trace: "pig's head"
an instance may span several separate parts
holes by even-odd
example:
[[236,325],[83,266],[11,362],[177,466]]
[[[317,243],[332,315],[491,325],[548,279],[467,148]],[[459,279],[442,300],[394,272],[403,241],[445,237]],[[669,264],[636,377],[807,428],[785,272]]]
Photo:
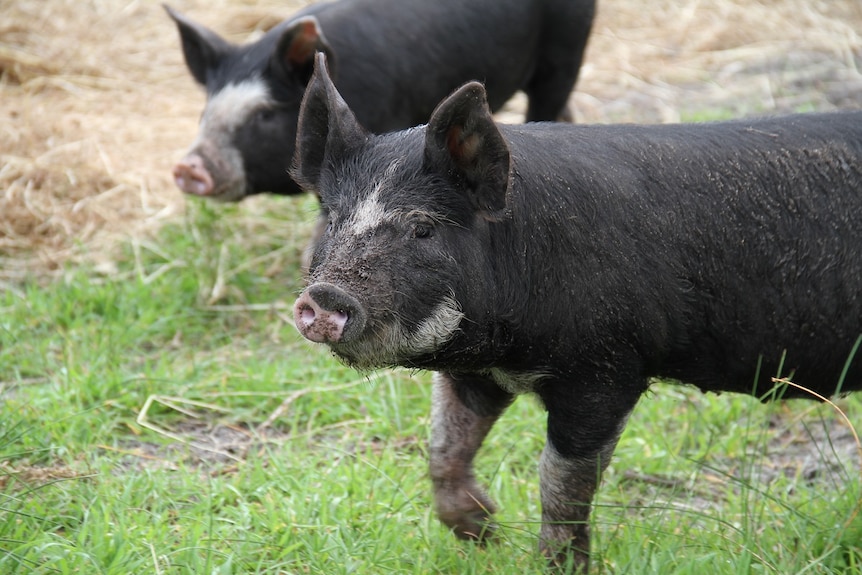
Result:
[[307,287],[297,300],[294,309],[296,327],[309,340],[328,344],[337,356],[349,364],[362,369],[394,365],[429,368],[465,354],[458,341],[469,341],[471,358],[491,335],[486,313],[489,294],[494,291],[493,267],[485,256],[491,248],[490,228],[506,218],[506,200],[510,176],[510,151],[490,116],[483,87],[477,83],[466,84],[438,106],[426,127],[380,136],[364,131],[331,82],[321,53],[301,108],[293,175],[304,188],[318,194],[329,221],[312,254]]
[[241,46],[229,43],[210,30],[165,6],[168,13],[177,24],[187,67],[196,81],[206,90],[207,102],[200,120],[199,134],[186,155],[172,170],[176,184],[185,193],[222,201],[238,201],[248,195],[262,192],[293,194],[302,191],[289,175],[287,161],[292,156],[300,103],[313,69],[313,58],[316,51],[330,52],[316,18],[308,16],[291,21],[273,29],[256,42]]

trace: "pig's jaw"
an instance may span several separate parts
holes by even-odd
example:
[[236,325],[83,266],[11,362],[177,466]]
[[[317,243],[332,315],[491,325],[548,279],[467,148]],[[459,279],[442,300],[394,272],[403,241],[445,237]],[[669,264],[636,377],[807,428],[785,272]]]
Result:
[[464,315],[453,296],[447,296],[436,306],[431,314],[421,322],[416,329],[411,330],[396,320],[387,323],[377,329],[369,328],[364,336],[344,343],[329,342],[330,347],[336,356],[349,365],[358,369],[371,369],[394,366],[410,366],[414,359],[432,354],[439,350],[454,337],[458,330]]

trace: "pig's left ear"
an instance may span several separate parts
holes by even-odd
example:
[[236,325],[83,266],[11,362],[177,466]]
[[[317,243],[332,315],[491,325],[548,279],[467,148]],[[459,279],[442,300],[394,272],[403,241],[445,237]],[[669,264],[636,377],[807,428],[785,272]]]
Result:
[[297,132],[296,148],[291,175],[303,188],[317,191],[321,172],[325,162],[348,156],[350,152],[363,144],[369,135],[359,123],[335,87],[328,73],[326,57],[323,53],[318,53],[315,58],[314,72],[308,85],[300,108]]
[[438,105],[426,127],[425,162],[433,169],[454,175],[462,183],[466,185],[473,203],[488,219],[495,219],[502,216],[506,208],[506,199],[510,178],[510,153],[507,145],[493,119],[487,103],[485,88],[475,81],[463,86]]
[[164,3],[163,7],[176,24],[179,32],[186,65],[194,78],[201,86],[206,87],[208,78],[226,56],[233,50],[233,46],[209,29],[193,21]]
[[314,16],[306,16],[293,21],[282,33],[272,57],[271,66],[275,73],[283,80],[294,79],[303,85],[308,84],[314,69],[314,60],[316,52],[322,52],[327,55],[330,74],[334,72],[334,61],[331,49],[323,34],[318,21]]

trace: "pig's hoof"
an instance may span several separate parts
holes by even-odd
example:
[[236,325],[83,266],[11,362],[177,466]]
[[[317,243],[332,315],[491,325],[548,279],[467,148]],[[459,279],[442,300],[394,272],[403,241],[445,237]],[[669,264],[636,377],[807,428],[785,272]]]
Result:
[[586,575],[589,570],[589,562],[590,558],[587,550],[580,549],[571,545],[559,544],[553,545],[543,541],[540,545],[540,552],[547,558],[549,567],[550,573],[566,573]]
[[496,526],[488,513],[481,509],[470,512],[461,513],[456,516],[445,517],[441,516],[443,523],[450,527],[455,535],[460,539],[477,541],[483,543],[493,536],[496,530]]

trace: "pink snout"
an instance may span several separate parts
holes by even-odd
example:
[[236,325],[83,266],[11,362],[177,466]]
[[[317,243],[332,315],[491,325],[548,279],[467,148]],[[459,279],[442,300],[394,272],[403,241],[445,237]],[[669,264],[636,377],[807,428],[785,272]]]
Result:
[[319,343],[338,343],[347,341],[362,331],[365,323],[365,314],[357,300],[338,287],[325,283],[317,283],[308,287],[294,303],[294,317],[295,325],[303,336],[312,341]]
[[196,154],[189,154],[178,163],[173,169],[173,175],[177,186],[185,193],[200,196],[207,196],[212,194],[214,188],[213,179],[209,172],[205,166],[202,158]]

